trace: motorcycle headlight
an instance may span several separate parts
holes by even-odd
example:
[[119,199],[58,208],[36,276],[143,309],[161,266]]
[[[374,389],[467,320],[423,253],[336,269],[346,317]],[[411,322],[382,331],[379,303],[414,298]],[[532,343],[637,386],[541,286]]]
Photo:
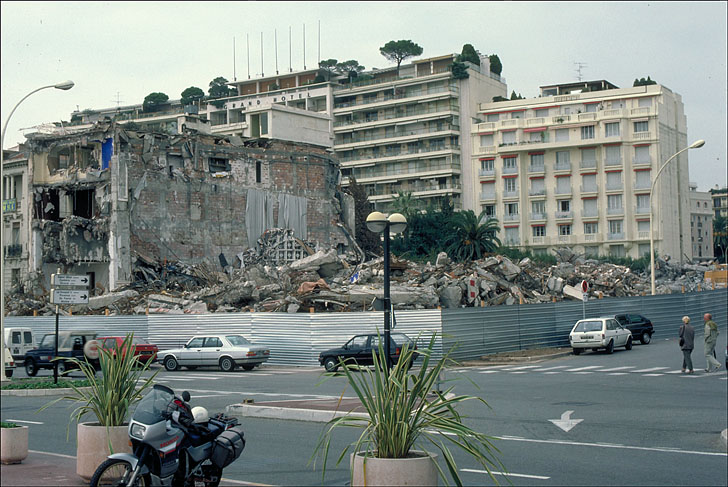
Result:
[[130,435],[138,439],[142,440],[145,433],[146,427],[143,425],[137,423],[133,423],[130,431]]

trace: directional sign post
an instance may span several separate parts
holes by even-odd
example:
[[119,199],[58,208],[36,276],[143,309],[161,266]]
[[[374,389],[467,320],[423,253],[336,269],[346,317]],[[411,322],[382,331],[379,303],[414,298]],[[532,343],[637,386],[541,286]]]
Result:
[[52,274],[52,286],[59,286],[80,287],[87,288],[89,283],[89,277],[84,275]]
[[589,285],[587,281],[586,280],[582,280],[581,282],[583,311],[583,319],[585,319],[585,303],[587,302],[588,298]]
[[[60,274],[60,267],[57,273],[51,275],[51,303],[56,305],[55,322],[55,332],[56,334],[54,356],[58,358],[59,311],[59,305],[64,304],[87,304],[89,296],[88,288],[89,284],[89,277],[86,275],[78,275]],[[58,361],[54,362],[54,384],[57,384],[58,378]],[[64,289],[56,289],[55,286],[59,286]]]
[[52,289],[51,298],[51,303],[56,304],[88,304],[88,290],[70,290]]

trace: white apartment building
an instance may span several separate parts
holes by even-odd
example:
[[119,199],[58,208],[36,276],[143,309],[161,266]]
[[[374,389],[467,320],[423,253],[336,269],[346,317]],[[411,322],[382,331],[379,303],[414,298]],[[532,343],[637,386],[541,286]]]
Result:
[[14,285],[19,284],[25,278],[28,269],[29,247],[29,219],[24,217],[30,209],[31,202],[24,190],[27,183],[28,167],[28,155],[20,146],[12,149],[4,150],[3,159],[3,175],[2,182],[3,188],[2,213],[4,261],[1,274],[3,281],[4,289],[8,289]]
[[377,210],[387,211],[389,204],[400,193],[412,192],[413,197],[425,203],[449,196],[457,208],[470,208],[476,205],[474,198],[477,181],[471,171],[464,170],[471,158],[471,147],[468,142],[471,119],[476,116],[479,102],[506,95],[507,89],[504,79],[490,71],[488,58],[480,55],[480,67],[466,62],[468,77],[456,80],[450,68],[457,55],[448,55],[418,60],[400,67],[399,76],[395,67],[364,72],[373,79],[334,87],[333,127],[335,152],[341,163],[343,184],[347,185],[351,177],[368,190],[369,198]]
[[712,198],[710,192],[703,192],[697,191],[697,184],[691,182],[689,186],[690,188],[690,215],[691,241],[693,258],[695,261],[710,260],[714,259],[713,230],[713,207]]
[[[480,104],[480,122],[472,126],[472,156],[471,177],[480,183],[475,186],[476,211],[482,209],[499,220],[502,226],[500,237],[504,244],[543,253],[554,248],[567,246],[586,254],[639,257],[649,253],[650,233],[650,191],[653,178],[665,160],[687,146],[687,124],[681,96],[660,84],[620,89],[606,80],[541,86],[541,96],[537,98]],[[664,169],[655,187],[653,216],[655,248],[659,256],[669,255],[674,260],[692,259],[693,249],[689,239],[690,227],[688,154],[686,150]]]

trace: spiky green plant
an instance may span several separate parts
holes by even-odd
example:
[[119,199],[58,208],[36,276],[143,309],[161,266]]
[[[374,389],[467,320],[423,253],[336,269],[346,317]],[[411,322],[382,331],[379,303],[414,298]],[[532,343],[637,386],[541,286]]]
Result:
[[100,425],[110,427],[123,425],[126,421],[131,407],[142,398],[146,389],[151,386],[159,371],[154,372],[149,378],[143,379],[142,374],[150,368],[151,359],[138,368],[138,359],[134,356],[133,333],[127,335],[121,345],[117,344],[113,350],[99,349],[100,353],[99,359],[101,376],[97,377],[95,367],[87,361],[74,358],[65,360],[71,361],[79,368],[89,382],[91,387],[79,387],[73,383],[69,384],[73,392],[52,401],[42,407],[39,411],[65,400],[81,404],[71,414],[70,419],[79,422],[84,415],[91,413],[95,415]]
[[[454,363],[449,357],[450,351],[438,360],[432,360],[436,336],[433,334],[426,349],[416,351],[404,345],[397,363],[389,372],[384,364],[383,340],[379,340],[379,352],[373,352],[374,367],[357,374],[340,362],[349,384],[366,410],[367,417],[347,415],[335,418],[329,421],[317,444],[311,460],[315,462],[317,455],[322,457],[322,479],[325,474],[333,431],[339,427],[355,427],[363,430],[358,439],[344,448],[336,461],[337,466],[350,450],[354,452],[365,452],[366,457],[385,458],[406,458],[412,449],[426,450],[425,446],[432,445],[441,453],[451,477],[457,485],[462,485],[457,466],[449,447],[454,446],[466,452],[485,468],[494,482],[498,483],[491,471],[491,466],[506,470],[496,456],[499,451],[491,442],[492,437],[474,430],[462,422],[463,418],[455,408],[457,404],[472,400],[480,402],[489,407],[485,400],[476,396],[454,395],[452,386],[441,392],[437,386],[440,375],[447,364]],[[423,357],[421,366],[417,372],[409,372],[409,365],[418,351]],[[448,480],[442,468],[435,463],[440,476],[447,485]]]

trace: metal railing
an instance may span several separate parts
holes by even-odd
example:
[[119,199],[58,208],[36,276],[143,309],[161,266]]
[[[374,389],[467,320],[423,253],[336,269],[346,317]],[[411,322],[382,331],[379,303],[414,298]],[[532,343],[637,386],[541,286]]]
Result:
[[8,245],[4,247],[4,251],[5,257],[17,257],[21,256],[23,251],[23,247],[22,244],[15,244],[11,245]]
[[619,232],[617,233],[608,233],[607,236],[608,240],[624,240],[625,236],[625,232]]

